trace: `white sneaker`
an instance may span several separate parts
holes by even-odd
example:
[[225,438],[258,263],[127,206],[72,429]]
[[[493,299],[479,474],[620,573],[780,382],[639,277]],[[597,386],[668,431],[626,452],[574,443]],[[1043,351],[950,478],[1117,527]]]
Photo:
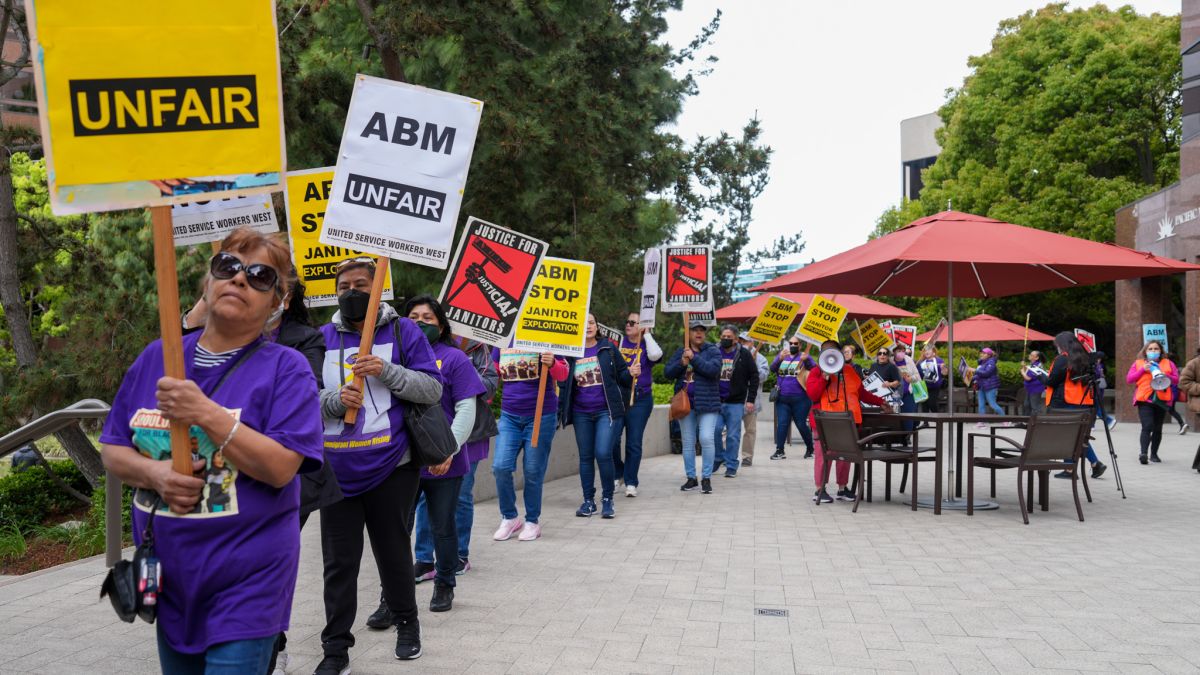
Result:
[[637,487],[630,485],[626,485],[625,494],[626,497],[637,497]]
[[1179,435],[1185,435],[1191,426],[1185,423],[1179,426]]
[[515,534],[520,531],[525,523],[520,516],[514,519],[502,519],[499,527],[493,535],[493,539],[497,541],[504,541],[509,539]]
[[521,531],[518,537],[519,541],[532,541],[540,538],[541,532],[540,524],[537,523],[525,522]]
[[286,669],[289,663],[289,656],[285,649],[284,651],[279,652],[276,658],[276,665],[272,675],[286,675]]

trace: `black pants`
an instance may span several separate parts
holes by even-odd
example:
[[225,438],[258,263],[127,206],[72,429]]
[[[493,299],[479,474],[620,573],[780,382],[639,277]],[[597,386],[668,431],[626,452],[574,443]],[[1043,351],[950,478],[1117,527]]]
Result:
[[456,521],[457,506],[463,477],[456,478],[424,479],[420,480],[420,490],[424,494],[427,513],[433,536],[436,577],[436,583],[452,587],[456,585],[455,573],[458,565],[458,541]]
[[1168,414],[1174,419],[1175,423],[1181,426],[1185,425],[1185,421],[1175,407],[1175,403],[1172,403],[1167,410],[1167,414]]
[[1149,448],[1150,454],[1156,456],[1161,443],[1166,412],[1164,407],[1151,403],[1138,401],[1136,405],[1141,425],[1140,444],[1140,454],[1145,457]]
[[327,623],[321,634],[324,654],[345,654],[355,643],[351,630],[356,617],[359,569],[363,551],[363,531],[365,526],[380,575],[385,599],[399,621],[411,621],[417,618],[412,550],[409,535],[419,480],[419,470],[411,464],[396,468],[389,477],[369,492],[345,499],[321,509],[321,534],[324,565],[324,600]]

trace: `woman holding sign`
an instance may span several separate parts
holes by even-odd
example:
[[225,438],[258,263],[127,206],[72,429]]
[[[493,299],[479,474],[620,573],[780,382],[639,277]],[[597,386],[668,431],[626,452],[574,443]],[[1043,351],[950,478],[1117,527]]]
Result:
[[579,464],[583,501],[576,513],[577,517],[590,517],[598,510],[594,500],[596,464],[600,467],[602,519],[612,519],[615,515],[613,496],[615,478],[612,458],[613,436],[617,423],[625,414],[625,403],[633,378],[629,369],[613,343],[607,339],[597,340],[597,319],[589,312],[585,332],[585,348],[583,357],[567,359],[572,376],[565,383],[559,405],[559,417],[563,427],[573,424],[579,455]]
[[777,375],[777,396],[775,402],[775,412],[776,422],[774,435],[776,451],[769,459],[776,460],[786,459],[784,448],[790,425],[794,423],[802,438],[806,447],[805,458],[812,458],[814,451],[813,435],[809,423],[809,416],[812,406],[812,402],[805,389],[809,372],[817,367],[816,361],[806,352],[801,353],[801,341],[799,337],[794,336],[789,339],[787,349],[779,353],[771,364],[769,369]]
[[[699,488],[705,494],[712,493],[711,478],[716,450],[715,432],[721,412],[719,384],[723,364],[720,351],[717,346],[706,341],[707,328],[702,322],[691,321],[688,348],[677,350],[664,368],[664,375],[675,380],[674,392],[686,389],[690,405],[690,413],[679,421],[686,479],[680,490],[689,491]],[[700,482],[696,481],[695,450],[697,440],[699,440],[703,462]]]
[[[222,243],[221,251],[213,257],[203,286],[208,308],[205,329],[182,340],[187,380],[163,377],[163,347],[159,340],[148,346],[131,366],[115,398],[100,438],[105,469],[135,489],[132,528],[138,543],[150,528],[161,565],[162,589],[157,606],[158,652],[163,673],[204,672],[208,664],[232,672],[265,672],[278,635],[287,628],[299,561],[299,471],[318,469],[322,460],[317,382],[302,354],[263,338],[264,330],[285,294],[281,271],[291,269],[291,254],[276,239],[239,229]],[[172,471],[168,419],[186,423],[193,446],[192,476]]]
[[[557,393],[558,384],[566,380],[570,372],[565,360],[548,352],[539,354],[525,349],[508,348],[492,350],[493,361],[497,364],[502,383],[501,413],[492,470],[496,481],[497,497],[502,519],[492,538],[496,541],[505,541],[516,535],[520,541],[533,541],[541,536],[540,518],[543,483],[555,430],[558,404]],[[521,518],[517,509],[513,475],[518,457],[523,455],[525,519]],[[550,381],[543,394],[542,415],[537,446],[531,443],[543,367],[549,370]]]
[[[444,382],[428,339],[412,320],[399,317],[391,305],[380,303],[371,353],[357,357],[373,281],[377,273],[374,259],[363,257],[340,262],[335,277],[339,309],[322,329],[326,345],[320,408],[325,422],[325,448],[345,498],[339,502],[321,509],[321,525],[326,623],[321,635],[325,657],[317,672],[339,672],[348,665],[348,650],[356,642],[351,632],[357,609],[358,577],[366,527],[382,583],[384,599],[397,631],[395,654],[399,660],[416,659],[421,653],[410,534],[420,472],[412,460],[404,418],[408,402],[431,405],[441,401]],[[349,409],[359,410],[353,424],[343,421]]]
[[1171,385],[1179,385],[1179,369],[1173,362],[1165,357],[1161,343],[1151,339],[1145,344],[1127,373],[1127,383],[1135,385],[1133,401],[1141,423],[1140,448],[1139,462],[1144,465],[1150,462],[1160,463],[1158,452],[1162,437],[1162,430],[1168,407],[1172,402]]
[[[617,480],[624,480],[626,497],[637,497],[638,477],[643,449],[644,432],[653,411],[652,366],[662,360],[663,351],[650,333],[639,327],[640,314],[632,311],[627,317],[623,338],[620,343],[620,351],[634,380],[632,403],[626,398],[627,407],[624,416],[616,420],[616,427],[613,433],[614,447],[613,454]],[[624,457],[622,462],[620,439],[623,430],[625,434]]]

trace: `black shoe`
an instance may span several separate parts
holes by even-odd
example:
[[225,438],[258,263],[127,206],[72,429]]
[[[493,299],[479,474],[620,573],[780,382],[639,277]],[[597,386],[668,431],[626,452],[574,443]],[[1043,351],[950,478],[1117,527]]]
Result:
[[855,492],[847,487],[843,489],[839,489],[836,494],[836,499],[840,501],[856,501],[857,499]]
[[1072,472],[1064,470],[1053,475],[1055,478],[1064,479],[1072,479]]
[[814,502],[823,504],[828,503],[832,503],[834,500],[823,487],[822,489],[816,491],[812,500]]
[[1157,463],[1161,463],[1161,459],[1155,454],[1150,455],[1150,462]]
[[805,451],[805,453],[803,457],[805,459],[809,459],[813,458],[815,452],[811,449]]
[[455,571],[455,576],[460,576],[471,569],[471,566],[468,558],[459,557],[458,565]]
[[741,461],[742,468],[743,467],[748,467],[752,466],[752,458],[747,458]]
[[701,480],[701,492],[704,494],[708,494],[712,493],[712,488],[710,479],[706,478]]
[[313,675],[347,675],[350,673],[349,660],[348,656],[344,654],[338,655],[326,655],[318,665]]
[[725,478],[735,478],[738,472],[730,470],[727,470],[724,475]]
[[1148,464],[1148,462],[1147,455],[1143,454],[1139,456],[1139,460],[1140,464],[1144,465]]
[[391,627],[395,623],[394,615],[388,607],[385,601],[381,600],[380,604],[376,611],[371,614],[366,623],[367,627],[374,630],[384,630]]
[[1091,477],[1094,479],[1098,478],[1104,474],[1108,467],[1101,462],[1097,461],[1096,463],[1092,465],[1092,472]]
[[714,462],[712,469],[713,473],[715,473],[719,471],[723,463],[722,459]]
[[770,460],[779,460],[786,459],[785,453],[782,449],[778,449],[770,458]]
[[434,579],[436,575],[436,571],[435,564],[431,562],[419,561],[414,562],[414,569],[415,583],[419,584],[424,581]]
[[442,612],[449,611],[452,607],[454,596],[454,588],[435,581],[435,586],[429,608],[430,612]]
[[697,489],[699,485],[698,481],[694,478],[688,478],[685,483],[680,487],[681,491],[689,491]]
[[405,622],[397,622],[396,627],[397,633],[395,651],[396,658],[400,660],[413,660],[418,658],[422,655],[419,623],[417,619]]

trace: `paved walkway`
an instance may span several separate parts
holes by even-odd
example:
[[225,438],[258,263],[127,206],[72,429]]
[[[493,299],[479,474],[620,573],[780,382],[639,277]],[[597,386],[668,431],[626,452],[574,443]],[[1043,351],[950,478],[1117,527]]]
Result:
[[[352,664],[355,673],[450,672],[479,673],[664,673],[999,672],[1054,671],[1195,673],[1200,669],[1200,475],[1189,468],[1198,436],[1167,436],[1161,465],[1137,465],[1135,426],[1122,423],[1115,433],[1130,499],[1121,501],[1110,475],[1093,483],[1096,502],[1085,505],[1086,523],[1077,523],[1065,483],[1054,480],[1050,513],[1036,513],[1030,526],[1020,524],[1011,472],[1001,474],[1000,510],[975,514],[911,512],[902,503],[875,501],[851,515],[849,504],[814,507],[811,502],[811,463],[794,450],[786,461],[772,463],[764,426],[756,464],[734,479],[715,479],[715,494],[681,493],[678,455],[651,459],[644,467],[641,497],[618,500],[616,520],[574,518],[579,483],[573,477],[554,482],[546,489],[545,537],[534,543],[489,541],[498,517],[494,501],[479,504],[472,553],[474,569],[461,578],[454,611],[438,616],[422,610],[425,655],[414,664],[394,661],[392,635],[360,630]],[[123,624],[96,598],[104,563],[96,559],[0,585],[0,673],[157,673],[153,629],[141,623]],[[310,673],[319,658],[322,616],[318,528],[307,528],[292,630],[293,673]],[[361,581],[359,626],[379,596],[369,552]],[[418,586],[418,600],[427,606],[432,584]],[[756,615],[756,609],[786,610],[786,617]],[[926,472],[922,494],[933,489]]]

